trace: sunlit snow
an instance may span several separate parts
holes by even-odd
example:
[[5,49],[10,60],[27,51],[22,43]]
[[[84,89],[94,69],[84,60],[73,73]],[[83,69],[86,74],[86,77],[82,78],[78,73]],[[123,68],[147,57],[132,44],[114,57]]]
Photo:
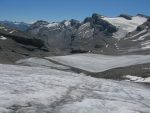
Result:
[[7,38],[3,36],[0,36],[1,41],[2,40],[6,40]]
[[146,63],[150,63],[150,55],[132,55],[116,56],[112,56],[96,54],[74,54],[76,55],[61,56],[51,57],[47,57],[47,59],[50,59],[63,64],[66,65],[77,68],[88,71],[93,72],[101,72],[110,69],[119,67],[123,67],[132,65]]
[[139,84],[122,81],[121,82],[117,81],[101,79],[97,79],[80,74],[76,74],[69,72],[60,71],[52,69],[43,68],[35,67],[17,66],[11,65],[4,65],[0,64],[0,113],[149,113],[150,109],[150,95],[149,97],[150,92],[149,88]]
[[113,18],[105,17],[103,19],[109,22],[113,25],[117,27],[118,28],[120,29],[115,33],[114,32],[114,36],[112,37],[117,38],[124,38],[122,37],[126,36],[127,33],[134,31],[137,27],[138,26],[142,24],[147,21],[147,18],[138,16],[134,16],[136,17],[132,17],[132,20],[128,20],[122,17],[117,17]]

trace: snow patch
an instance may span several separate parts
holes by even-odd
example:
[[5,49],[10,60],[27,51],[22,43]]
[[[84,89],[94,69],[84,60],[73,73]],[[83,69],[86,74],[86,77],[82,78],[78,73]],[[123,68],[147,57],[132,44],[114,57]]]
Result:
[[8,33],[11,34],[15,32],[17,30],[13,30]]
[[150,45],[150,40],[147,41],[143,42],[142,41],[141,45]]
[[96,54],[92,54],[88,53],[89,54],[79,54],[63,56],[49,57],[45,57],[48,59],[50,59],[63,64],[66,65],[70,66],[84,70],[92,72],[100,72],[105,71],[109,69],[120,67],[128,66],[130,65],[146,63],[150,63],[150,55],[132,55],[116,56],[112,56]]
[[141,47],[142,45],[141,49],[147,50],[145,49],[150,49],[150,40],[147,41],[141,43]]
[[144,78],[135,76],[127,75],[124,77],[129,80],[126,81],[140,82],[150,83],[150,77]]
[[109,44],[106,44],[106,48],[110,47],[109,46]]
[[69,26],[71,24],[70,21],[66,21],[64,22],[65,26]]
[[141,49],[146,50],[146,49],[150,49],[150,45],[146,45],[146,46],[141,47]]
[[5,29],[5,27],[0,26],[0,29]]
[[114,36],[112,37],[117,38],[124,38],[122,37],[126,36],[126,34],[133,31],[140,25],[147,21],[147,18],[138,16],[134,16],[136,17],[132,17],[132,20],[128,20],[122,17],[110,18],[106,17],[102,18],[118,28],[120,29],[115,33],[114,32]]
[[59,25],[59,23],[54,23],[56,22],[52,23],[51,23],[45,26],[49,28],[54,27]]
[[4,29],[4,31],[8,31],[8,29]]
[[150,70],[150,68],[144,68],[142,69],[149,70]]
[[144,34],[144,35],[139,37],[138,39],[132,40],[133,41],[139,41],[143,40],[148,36],[150,36],[150,33],[148,33]]
[[0,36],[1,41],[2,40],[6,40],[7,38],[3,36]]
[[119,48],[117,43],[115,43],[115,47],[118,51]]
[[84,24],[79,27],[79,31],[81,31],[88,27],[90,27],[90,23],[88,22]]
[[136,34],[130,37],[124,39],[130,39],[138,36],[142,34],[147,32],[147,29],[145,29]]

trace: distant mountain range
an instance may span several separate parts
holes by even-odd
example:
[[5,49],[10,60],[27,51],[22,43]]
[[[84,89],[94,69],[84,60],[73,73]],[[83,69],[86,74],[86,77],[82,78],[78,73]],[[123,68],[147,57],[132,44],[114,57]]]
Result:
[[[120,16],[111,18],[112,17],[108,17],[98,14],[94,13],[91,17],[87,17],[81,22],[77,20],[71,19],[73,20],[66,20],[59,22],[54,22],[50,23],[46,21],[41,20],[36,22],[32,24],[29,24],[22,22],[0,21],[0,59],[6,59],[1,61],[8,61],[12,62],[23,57],[38,56],[44,56],[57,55],[77,53],[96,53],[116,55],[121,54],[150,54],[150,17],[145,15],[139,14],[135,16],[131,16],[126,14],[121,14]],[[13,54],[16,56],[12,59]]]
[[22,31],[26,31],[30,26],[30,24],[23,22],[19,22],[5,21],[0,21],[0,24],[7,26],[13,29],[21,30]]

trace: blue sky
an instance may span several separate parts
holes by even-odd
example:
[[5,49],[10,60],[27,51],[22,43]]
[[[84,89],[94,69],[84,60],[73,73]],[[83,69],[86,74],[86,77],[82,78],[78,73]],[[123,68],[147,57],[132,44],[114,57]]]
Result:
[[75,19],[82,20],[86,17],[91,15],[93,13],[99,13],[108,16],[117,16],[122,13],[126,13],[129,14],[134,15],[138,13],[143,13],[147,15],[150,15],[150,0],[0,0],[0,20],[5,20],[20,21],[31,22],[37,20],[41,20],[56,21],[60,21],[66,19],[66,20],[74,18]]

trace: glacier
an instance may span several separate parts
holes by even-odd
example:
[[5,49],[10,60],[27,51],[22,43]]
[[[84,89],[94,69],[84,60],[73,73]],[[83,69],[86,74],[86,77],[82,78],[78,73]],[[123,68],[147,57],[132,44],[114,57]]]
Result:
[[123,67],[137,64],[150,63],[150,55],[130,55],[114,56],[109,55],[93,54],[89,53],[87,54],[78,54],[62,56],[46,57],[46,59],[49,59],[65,65],[68,66],[84,70],[90,72],[100,72],[115,68],[119,67]]
[[149,97],[150,91],[149,87],[141,84],[133,83],[125,81],[120,81],[100,79],[90,77],[83,74],[78,74],[71,72],[67,72],[54,69],[50,69],[42,67],[34,67],[22,66],[14,65],[0,64],[0,113],[149,113],[150,109],[150,95]]

